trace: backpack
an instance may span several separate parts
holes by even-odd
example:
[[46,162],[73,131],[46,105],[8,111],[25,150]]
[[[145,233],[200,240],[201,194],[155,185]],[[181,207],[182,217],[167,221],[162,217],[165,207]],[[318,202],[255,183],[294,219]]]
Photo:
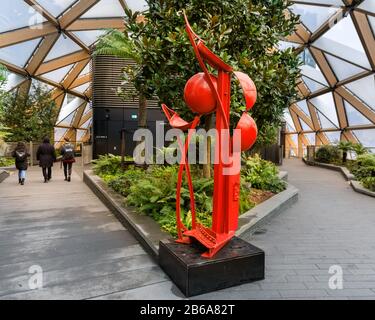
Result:
[[26,160],[27,156],[27,155],[26,151],[22,151],[18,150],[16,152],[15,151],[16,161],[21,162]]
[[64,146],[64,153],[63,158],[64,162],[66,160],[73,160],[74,158],[74,146],[70,144]]

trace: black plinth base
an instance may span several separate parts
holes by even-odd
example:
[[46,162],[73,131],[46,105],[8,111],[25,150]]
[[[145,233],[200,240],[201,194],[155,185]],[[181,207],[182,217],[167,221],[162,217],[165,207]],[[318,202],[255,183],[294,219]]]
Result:
[[199,245],[187,245],[164,241],[160,241],[159,252],[159,263],[161,267],[169,276],[179,289],[188,297],[218,290],[258,280],[264,279],[265,259],[264,251],[236,237],[234,237],[213,259],[202,258],[201,255],[204,251]]

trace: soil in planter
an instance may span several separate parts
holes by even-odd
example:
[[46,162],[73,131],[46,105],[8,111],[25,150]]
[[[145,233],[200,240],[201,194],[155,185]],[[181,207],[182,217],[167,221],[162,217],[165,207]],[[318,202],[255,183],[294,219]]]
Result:
[[249,197],[250,200],[257,205],[269,199],[275,195],[276,194],[270,191],[266,191],[253,188],[251,188],[251,191]]

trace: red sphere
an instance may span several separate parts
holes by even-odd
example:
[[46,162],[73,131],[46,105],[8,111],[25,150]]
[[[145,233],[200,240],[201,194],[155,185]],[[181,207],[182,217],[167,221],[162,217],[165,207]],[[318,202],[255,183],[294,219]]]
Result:
[[[205,114],[213,112],[216,108],[217,104],[214,92],[210,88],[207,77],[204,73],[198,73],[189,79],[185,86],[184,93],[184,97],[185,101],[190,109],[195,113],[201,114]],[[211,78],[215,88],[217,88],[217,80],[215,76],[211,75]]]
[[237,129],[241,130],[241,151],[245,151],[250,149],[256,141],[258,132],[257,127],[257,126],[254,120],[249,114],[245,112],[240,119],[240,120],[236,128]]

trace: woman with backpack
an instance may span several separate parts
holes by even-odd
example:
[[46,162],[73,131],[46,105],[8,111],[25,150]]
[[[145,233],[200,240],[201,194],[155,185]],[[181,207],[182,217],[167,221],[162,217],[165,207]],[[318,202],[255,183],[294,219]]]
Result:
[[39,166],[42,167],[42,170],[44,178],[44,183],[47,183],[50,179],[51,181],[52,173],[52,167],[55,160],[56,162],[56,154],[55,149],[50,143],[50,139],[47,137],[45,137],[42,144],[39,147],[37,151],[37,159],[39,162]]
[[60,151],[62,158],[62,162],[64,167],[64,171],[65,181],[71,182],[72,167],[74,162],[75,162],[74,145],[70,143],[70,139],[66,137],[64,138],[65,142]]
[[19,184],[24,185],[26,177],[26,172],[28,168],[28,157],[30,157],[30,155],[27,151],[25,144],[22,142],[18,142],[18,143],[15,149],[12,153],[12,157],[16,158],[15,159],[15,165],[19,172],[18,174],[19,180]]

